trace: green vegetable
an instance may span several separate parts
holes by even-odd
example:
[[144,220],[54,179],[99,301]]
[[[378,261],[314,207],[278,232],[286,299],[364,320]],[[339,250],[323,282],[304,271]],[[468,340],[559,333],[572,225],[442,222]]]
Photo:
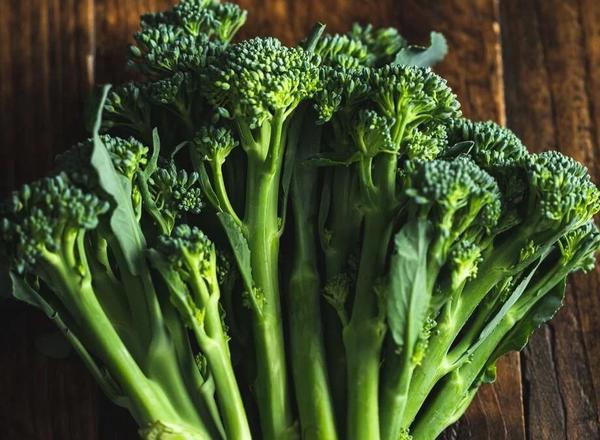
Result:
[[102,90],[91,138],[58,156],[54,173],[14,192],[0,211],[0,244],[15,298],[40,308],[58,327],[106,393],[116,403],[129,409],[145,439],[207,439],[432,440],[464,413],[481,385],[494,380],[496,359],[510,351],[523,349],[534,330],[553,317],[562,303],[569,273],[593,269],[600,242],[600,232],[592,220],[600,209],[600,193],[581,164],[557,152],[531,154],[513,132],[494,123],[466,120],[448,83],[429,68],[448,51],[443,35],[433,32],[429,48],[410,45],[395,29],[356,25],[347,34],[327,34],[320,24],[298,45],[290,48],[270,36],[234,41],[247,16],[238,6],[213,0],[183,0],[168,11],[144,15],[128,62],[141,80]]

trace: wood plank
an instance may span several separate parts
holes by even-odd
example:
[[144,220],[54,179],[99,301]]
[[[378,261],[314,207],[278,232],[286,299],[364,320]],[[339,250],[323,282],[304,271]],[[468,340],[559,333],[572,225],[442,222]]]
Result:
[[[598,81],[594,74],[600,67],[600,4],[595,1],[578,0],[562,1],[557,0],[524,2],[504,0],[501,5],[504,56],[505,60],[508,125],[516,131],[534,151],[556,147],[586,164],[597,182],[600,178],[600,166],[596,159],[600,150],[598,100],[600,92]],[[571,438],[576,439],[599,438],[600,332],[598,325],[600,314],[600,300],[597,295],[600,284],[600,274],[597,269],[593,274],[573,277],[567,293],[566,304],[553,323],[536,334],[529,349],[523,354],[527,427],[531,438],[540,439]]]
[[[89,61],[92,51],[91,0],[40,0],[24,1],[13,0],[0,2],[0,155],[2,170],[0,174],[0,193],[4,194],[16,185],[40,176],[50,167],[53,155],[83,135],[81,111],[84,98],[92,81]],[[42,355],[35,347],[37,337],[55,328],[42,314],[24,306],[12,303],[3,303],[0,312],[2,331],[0,335],[0,396],[0,424],[3,428],[2,438],[48,440],[59,438],[94,438],[97,427],[96,387],[78,358],[62,361],[52,360]]]

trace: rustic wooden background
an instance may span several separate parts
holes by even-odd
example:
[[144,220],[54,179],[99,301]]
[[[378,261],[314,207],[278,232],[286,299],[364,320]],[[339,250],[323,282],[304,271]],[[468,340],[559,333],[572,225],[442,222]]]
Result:
[[[290,43],[300,39],[317,19],[328,24],[330,30],[343,31],[356,21],[396,26],[413,41],[426,42],[429,30],[441,30],[449,40],[450,54],[438,70],[447,77],[462,101],[465,114],[478,119],[493,119],[514,129],[533,150],[555,147],[585,163],[600,183],[600,165],[595,157],[600,153],[600,1],[590,0],[238,0],[250,13],[243,35],[273,34]],[[84,136],[81,111],[84,99],[94,83],[121,81],[126,48],[141,12],[165,8],[172,0],[0,0],[0,193],[38,176],[50,167],[52,156]],[[447,434],[447,438],[470,439],[600,439],[600,271],[572,279],[566,304],[553,323],[537,332],[530,347],[523,354],[509,356],[500,363],[498,383],[484,387],[465,418]],[[65,440],[134,439],[135,432],[126,414],[108,404],[77,359],[55,360],[42,356],[34,347],[36,337],[51,328],[42,315],[7,301],[0,308],[0,438],[11,440]]]

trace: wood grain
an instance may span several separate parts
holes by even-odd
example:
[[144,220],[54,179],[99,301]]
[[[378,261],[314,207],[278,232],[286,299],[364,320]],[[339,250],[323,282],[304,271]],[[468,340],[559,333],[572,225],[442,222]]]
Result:
[[[15,186],[38,176],[48,170],[56,153],[84,135],[81,112],[84,97],[92,83],[90,58],[93,50],[92,0],[44,0],[28,1],[0,1],[0,193],[4,194]],[[0,335],[0,423],[3,438],[35,440],[95,438],[98,417],[97,388],[77,358],[57,361],[44,356],[34,348],[36,337],[55,328],[42,314],[20,305],[2,303],[0,311],[1,330]]]
[[[508,125],[514,129],[533,150],[541,150],[556,147],[586,164],[597,183],[600,176],[600,167],[598,163],[600,115],[598,105],[599,91],[596,75],[600,66],[600,3],[593,1],[541,1],[521,2],[514,0],[505,0],[502,5],[503,46],[506,72],[507,108]],[[600,351],[598,319],[600,315],[600,304],[598,290],[600,276],[597,270],[592,274],[574,277],[568,290],[565,306],[552,323],[534,336],[532,343],[523,356],[523,364],[527,429],[532,439],[553,439],[557,438],[590,439],[600,436],[598,418],[600,367]]]

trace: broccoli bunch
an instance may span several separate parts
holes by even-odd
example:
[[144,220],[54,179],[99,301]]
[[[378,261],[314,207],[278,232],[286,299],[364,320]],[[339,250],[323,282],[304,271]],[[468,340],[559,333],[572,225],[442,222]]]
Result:
[[462,116],[459,101],[446,81],[430,69],[448,50],[441,34],[432,33],[429,48],[410,45],[395,29],[356,25],[346,34],[327,34],[320,24],[297,46],[287,46],[272,36],[233,41],[247,14],[236,5],[212,0],[184,0],[167,11],[144,15],[128,62],[139,80],[103,90],[90,138],[59,156],[52,175],[14,191],[0,212],[0,244],[10,272],[15,297],[41,308],[61,329],[104,390],[115,402],[128,408],[146,439],[274,439],[432,440],[464,413],[481,385],[494,380],[496,360],[509,351],[522,349],[535,329],[553,317],[563,301],[566,279],[572,272],[593,270],[600,234],[593,220],[600,209],[600,193],[584,166],[556,151],[531,154],[515,134],[493,122],[472,121]]

